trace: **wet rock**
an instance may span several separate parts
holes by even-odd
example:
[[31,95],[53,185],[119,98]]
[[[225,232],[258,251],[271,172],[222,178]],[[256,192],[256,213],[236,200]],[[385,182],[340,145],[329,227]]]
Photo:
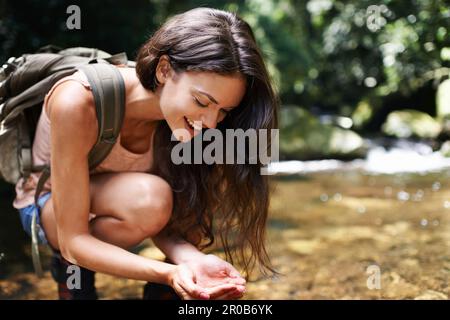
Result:
[[442,127],[442,129],[437,139],[438,140],[442,142],[448,140],[450,140],[450,115],[447,115],[446,118],[441,118],[443,119],[437,118],[441,121]]
[[287,244],[288,248],[293,251],[299,254],[306,255],[312,254],[313,253],[317,251],[320,247],[320,241],[316,240],[290,240]]
[[446,157],[450,157],[450,141],[447,141],[443,143],[440,149],[440,153],[444,156]]
[[449,297],[445,294],[437,291],[431,290],[427,290],[415,298],[413,299],[416,300],[447,300],[448,298]]
[[450,117],[450,79],[447,79],[440,84],[437,91],[436,96],[437,115],[439,118]]
[[318,119],[307,111],[299,107],[291,106],[287,106],[281,109],[280,125],[280,152],[284,157],[292,159],[309,159],[327,157],[348,158],[361,157],[365,156],[367,149],[361,137],[355,132],[330,125],[320,123]]
[[393,299],[410,299],[418,295],[421,289],[416,285],[407,281],[403,278],[396,272],[390,272],[383,276],[382,275],[381,287],[382,293],[384,298]]
[[351,241],[365,239],[373,239],[376,235],[376,230],[372,228],[364,226],[349,226],[347,227],[342,227],[324,228],[318,231],[318,235],[323,238],[328,240],[335,241],[342,241],[346,242]]
[[400,221],[395,223],[383,226],[382,231],[391,236],[397,236],[404,233],[408,231],[410,227],[410,223],[404,221]]
[[419,137],[420,138],[436,138],[441,131],[441,124],[429,115],[425,113],[415,110],[406,109],[404,110],[391,112],[388,116],[386,122],[382,125],[382,130],[385,134],[401,138]]

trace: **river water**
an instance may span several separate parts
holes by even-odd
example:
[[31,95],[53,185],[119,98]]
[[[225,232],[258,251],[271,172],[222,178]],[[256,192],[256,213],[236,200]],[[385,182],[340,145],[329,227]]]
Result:
[[[369,152],[367,159],[344,162],[333,160],[276,163],[270,168],[275,175],[271,176],[275,189],[271,201],[267,243],[273,265],[283,275],[265,278],[255,274],[248,285],[246,299],[448,299],[450,295],[449,283],[450,273],[450,161],[424,146],[417,145],[395,146],[387,151],[377,146]],[[37,299],[41,298],[56,299],[56,289],[48,271],[43,279],[39,280],[32,273],[28,239],[21,233],[19,220],[15,212],[10,210],[7,201],[12,200],[10,190],[3,188],[1,210],[8,218],[0,226],[0,298]],[[96,279],[100,297],[108,299],[133,299],[141,297],[143,282],[121,279],[99,274]],[[143,255],[154,258],[161,258],[161,254],[147,241],[135,251]],[[48,261],[49,253],[44,249],[44,266]]]

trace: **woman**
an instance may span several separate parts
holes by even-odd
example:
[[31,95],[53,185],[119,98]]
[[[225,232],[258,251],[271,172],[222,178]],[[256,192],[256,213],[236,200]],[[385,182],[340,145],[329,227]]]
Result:
[[[96,297],[92,270],[126,278],[143,280],[170,286],[182,299],[228,299],[241,297],[245,290],[245,280],[231,264],[213,255],[206,255],[200,251],[214,243],[217,234],[229,261],[242,263],[247,278],[257,262],[264,273],[273,272],[264,245],[264,237],[269,201],[268,178],[260,174],[261,164],[173,164],[170,151],[179,141],[171,141],[172,136],[189,144],[200,129],[268,129],[276,128],[278,102],[252,31],[247,23],[232,13],[210,8],[197,8],[172,17],[139,49],[135,68],[117,67],[125,81],[126,97],[125,117],[119,137],[108,157],[89,175],[87,156],[96,140],[98,130],[93,97],[84,74],[80,71],[57,82],[46,95],[33,146],[33,159],[37,165],[50,162],[52,174],[40,198],[39,239],[61,254],[52,260],[54,278],[59,282],[60,298],[90,298]],[[19,181],[16,187],[17,196],[13,205],[19,209],[25,230],[29,232],[34,191],[40,174],[33,174],[28,181]],[[173,264],[144,258],[126,250],[150,237]],[[64,280],[68,277],[65,269],[70,263],[82,267],[82,288],[68,289]]]

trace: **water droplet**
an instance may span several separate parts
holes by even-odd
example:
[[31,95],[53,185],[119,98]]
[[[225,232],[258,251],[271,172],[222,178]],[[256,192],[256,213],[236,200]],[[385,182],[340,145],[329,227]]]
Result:
[[428,220],[427,219],[423,219],[420,221],[420,225],[423,227],[426,227],[428,224]]
[[2,261],[5,256],[5,254],[4,253],[0,253],[0,261]]
[[364,206],[359,206],[357,209],[357,210],[359,214],[363,214],[366,213],[366,207]]
[[407,201],[411,198],[410,197],[409,193],[408,193],[404,191],[401,191],[397,193],[397,199],[401,201]]
[[441,187],[441,185],[439,181],[437,181],[433,183],[432,188],[433,191],[438,191]]
[[342,199],[342,195],[340,193],[336,193],[333,197],[334,200],[337,201],[341,201]]
[[443,205],[445,209],[450,209],[450,201],[444,201],[444,204]]
[[392,194],[392,187],[388,186],[384,188],[384,192],[385,196],[391,196]]
[[324,202],[328,201],[329,198],[327,194],[322,194],[320,195],[320,199],[323,203]]
[[439,226],[439,220],[436,219],[432,221],[432,225],[436,227]]

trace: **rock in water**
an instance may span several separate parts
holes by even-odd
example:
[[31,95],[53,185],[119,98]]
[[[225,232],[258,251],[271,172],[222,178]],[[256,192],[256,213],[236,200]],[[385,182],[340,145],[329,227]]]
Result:
[[414,136],[421,138],[435,138],[440,134],[442,127],[440,123],[428,114],[415,110],[406,109],[404,110],[391,112],[388,116],[386,122],[382,125],[382,130],[385,134],[397,137],[398,138],[409,138]]
[[450,79],[446,79],[448,80],[443,81],[439,86],[436,94],[437,116],[440,118],[446,118],[450,117]]
[[416,300],[447,300],[448,298],[448,296],[443,293],[437,291],[431,290],[427,290],[415,298],[413,299]]

